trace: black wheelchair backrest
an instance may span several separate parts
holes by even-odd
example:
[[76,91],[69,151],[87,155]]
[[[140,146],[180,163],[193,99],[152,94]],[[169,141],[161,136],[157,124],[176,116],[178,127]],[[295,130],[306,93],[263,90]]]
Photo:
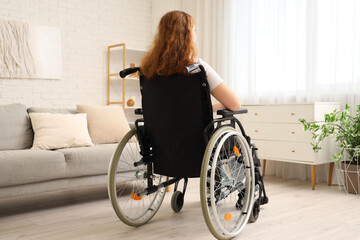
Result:
[[200,65],[201,71],[193,74],[178,74],[165,77],[161,76],[150,79],[140,76],[140,86],[142,97],[142,106],[144,119],[145,133],[150,142],[152,148],[154,159],[154,172],[156,173],[174,177],[199,177],[203,155],[205,150],[204,129],[212,120],[212,109],[209,88],[204,68]]

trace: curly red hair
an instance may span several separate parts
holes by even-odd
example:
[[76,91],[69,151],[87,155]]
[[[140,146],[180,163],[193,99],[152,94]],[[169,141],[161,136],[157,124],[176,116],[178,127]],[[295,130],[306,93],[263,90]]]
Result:
[[143,58],[140,66],[141,72],[145,77],[149,79],[156,76],[168,76],[176,73],[180,73],[184,67],[195,62],[196,62],[197,54],[193,32],[194,22],[193,18],[187,13],[180,11],[172,11],[167,13],[161,18],[155,38],[151,49]]

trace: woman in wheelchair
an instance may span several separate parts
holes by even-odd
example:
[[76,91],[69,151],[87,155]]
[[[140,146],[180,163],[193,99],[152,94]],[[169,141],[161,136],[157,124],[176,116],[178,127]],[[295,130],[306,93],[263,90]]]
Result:
[[241,104],[239,99],[236,95],[224,82],[211,66],[201,59],[197,59],[196,39],[195,24],[193,18],[187,13],[179,11],[172,11],[164,15],[160,21],[158,28],[158,32],[154,40],[153,46],[143,59],[141,66],[141,72],[148,80],[156,76],[168,76],[181,73],[184,67],[188,65],[198,63],[202,65],[206,72],[211,94],[220,102],[213,107],[216,110],[224,109],[237,110],[241,108]]
[[[135,113],[144,116],[135,122],[135,128],[126,134],[113,154],[109,169],[109,179],[108,190],[112,205],[119,218],[125,223],[131,226],[140,226],[149,221],[159,209],[166,193],[166,187],[175,182],[174,193],[171,200],[171,207],[176,213],[182,209],[188,178],[200,177],[200,192],[202,211],[207,225],[212,234],[219,239],[229,239],[238,235],[248,222],[255,222],[259,216],[260,206],[268,202],[260,170],[260,161],[257,156],[257,149],[246,134],[240,122],[232,115],[246,113],[247,109],[240,109],[241,104],[239,99],[208,64],[197,57],[195,42],[196,38],[194,20],[190,15],[180,11],[172,11],[162,17],[151,49],[142,60],[141,67],[124,69],[120,73],[121,78],[138,70],[140,74],[140,89],[142,96],[142,109],[137,109]],[[212,106],[210,93],[220,102]],[[179,180],[183,180],[183,190],[178,191]],[[213,119],[213,110],[216,110],[220,118]]]

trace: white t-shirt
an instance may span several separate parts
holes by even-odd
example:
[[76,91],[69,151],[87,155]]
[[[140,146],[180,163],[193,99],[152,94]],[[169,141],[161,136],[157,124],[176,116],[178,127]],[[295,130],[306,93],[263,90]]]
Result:
[[202,64],[206,72],[207,78],[208,83],[209,83],[210,92],[218,86],[223,82],[223,80],[212,67],[200,58],[199,61],[200,64]]

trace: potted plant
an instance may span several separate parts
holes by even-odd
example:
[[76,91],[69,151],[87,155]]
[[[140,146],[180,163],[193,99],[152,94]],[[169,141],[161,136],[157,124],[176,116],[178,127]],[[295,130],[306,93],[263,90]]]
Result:
[[315,153],[321,149],[320,143],[326,138],[331,137],[335,137],[335,142],[339,142],[339,151],[331,157],[336,159],[336,163],[340,163],[340,167],[344,173],[344,185],[347,192],[354,193],[360,193],[360,170],[360,104],[357,107],[355,116],[352,116],[349,111],[350,107],[347,103],[343,111],[335,110],[331,113],[325,115],[324,121],[318,122],[309,122],[304,119],[298,119],[303,125],[305,131],[310,131],[315,142],[311,144]]

